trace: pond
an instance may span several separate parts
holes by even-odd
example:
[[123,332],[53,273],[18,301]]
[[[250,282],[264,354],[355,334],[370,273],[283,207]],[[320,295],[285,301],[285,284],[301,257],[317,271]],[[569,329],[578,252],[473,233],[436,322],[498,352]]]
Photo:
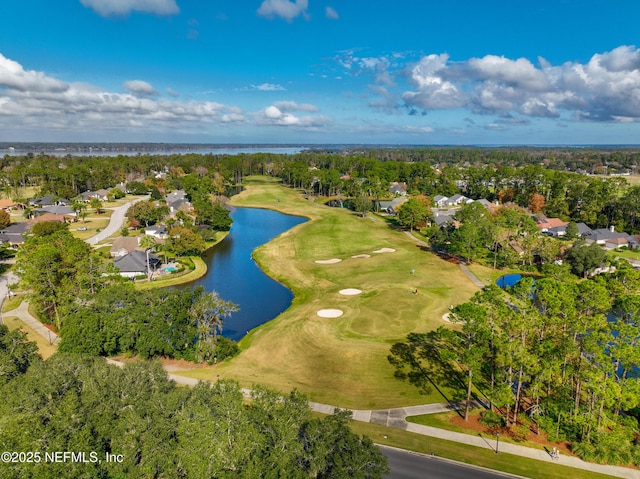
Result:
[[306,221],[306,218],[287,215],[266,209],[244,208],[237,208],[230,214],[234,221],[229,235],[220,243],[206,252],[203,258],[207,264],[208,270],[206,275],[197,280],[181,286],[191,288],[202,286],[208,291],[217,291],[223,299],[231,301],[239,306],[239,310],[226,319],[222,333],[226,337],[238,341],[251,329],[273,319],[290,306],[293,296],[291,291],[262,272],[251,256],[254,249],[295,226]]
[[521,274],[508,274],[500,277],[496,280],[496,284],[501,288],[504,289],[512,287],[523,278]]

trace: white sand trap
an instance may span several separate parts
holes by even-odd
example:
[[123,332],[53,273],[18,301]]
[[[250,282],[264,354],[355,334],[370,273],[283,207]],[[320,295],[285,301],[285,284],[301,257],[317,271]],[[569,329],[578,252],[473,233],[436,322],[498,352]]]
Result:
[[339,294],[344,295],[351,296],[361,294],[362,292],[361,290],[353,288],[348,288],[339,291]]
[[369,258],[372,256],[368,254],[358,254],[360,255],[355,255],[351,257],[355,259],[364,258]]
[[375,253],[391,253],[396,251],[395,249],[389,248],[383,248],[372,252]]
[[442,319],[447,322],[451,322],[450,317],[450,313],[447,313],[442,316]]
[[343,260],[336,258],[331,258],[333,259],[323,260],[316,260],[315,263],[320,264],[333,264],[341,262]]
[[335,318],[339,317],[343,315],[343,311],[336,309],[322,309],[324,310],[319,310],[317,313],[318,316],[324,318]]

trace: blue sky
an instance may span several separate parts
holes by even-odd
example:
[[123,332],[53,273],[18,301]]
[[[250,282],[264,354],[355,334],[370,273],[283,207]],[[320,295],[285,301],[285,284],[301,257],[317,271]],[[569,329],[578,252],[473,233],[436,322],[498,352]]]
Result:
[[68,141],[271,143],[500,144],[640,144],[640,3],[636,0],[503,0],[438,2],[421,0],[3,0],[0,9],[0,141]]

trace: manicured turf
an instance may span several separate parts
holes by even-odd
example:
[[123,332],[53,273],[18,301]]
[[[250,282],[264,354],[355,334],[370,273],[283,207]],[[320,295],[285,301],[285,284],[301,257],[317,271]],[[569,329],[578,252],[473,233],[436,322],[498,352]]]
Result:
[[[233,205],[269,208],[311,219],[256,250],[254,257],[268,274],[290,287],[296,295],[292,306],[276,319],[250,333],[240,344],[243,350],[237,358],[211,368],[191,371],[183,374],[211,380],[217,376],[237,379],[246,387],[260,382],[285,392],[296,388],[308,394],[311,400],[350,408],[373,409],[444,401],[440,395],[420,396],[413,386],[395,379],[387,357],[391,345],[413,331],[428,331],[443,324],[441,317],[451,305],[466,301],[476,289],[456,265],[448,263],[422,249],[402,232],[391,229],[379,219],[361,218],[346,210],[317,205],[302,198],[300,192],[282,187],[262,178],[249,184],[246,191],[232,199]],[[319,318],[316,311],[327,308],[344,310],[342,317],[331,319]],[[345,288],[357,288],[364,292],[357,296],[340,296],[339,291]],[[337,264],[316,264],[316,260],[343,259]],[[397,252],[376,254],[372,251],[391,247]],[[371,254],[370,258],[351,258],[360,254]]]
[[351,421],[350,426],[353,431],[361,435],[366,434],[377,444],[393,446],[426,454],[430,454],[484,467],[519,475],[533,479],[605,479],[613,477],[602,474],[560,465],[556,463],[540,461],[503,453],[496,454],[493,450],[464,445],[449,441],[428,437],[413,433],[390,428],[373,424]]

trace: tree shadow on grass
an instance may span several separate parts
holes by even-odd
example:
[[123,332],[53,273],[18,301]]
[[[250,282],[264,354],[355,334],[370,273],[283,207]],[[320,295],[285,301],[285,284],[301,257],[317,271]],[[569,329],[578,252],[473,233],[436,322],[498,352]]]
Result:
[[[388,357],[389,362],[395,367],[394,376],[401,380],[408,381],[419,389],[422,394],[429,394],[436,390],[457,413],[462,416],[455,406],[457,402],[466,398],[466,384],[461,371],[455,369],[447,354],[451,352],[451,335],[456,333],[442,327],[437,330],[426,333],[410,333],[405,341],[394,344]],[[450,395],[444,392],[443,388],[451,391]]]

